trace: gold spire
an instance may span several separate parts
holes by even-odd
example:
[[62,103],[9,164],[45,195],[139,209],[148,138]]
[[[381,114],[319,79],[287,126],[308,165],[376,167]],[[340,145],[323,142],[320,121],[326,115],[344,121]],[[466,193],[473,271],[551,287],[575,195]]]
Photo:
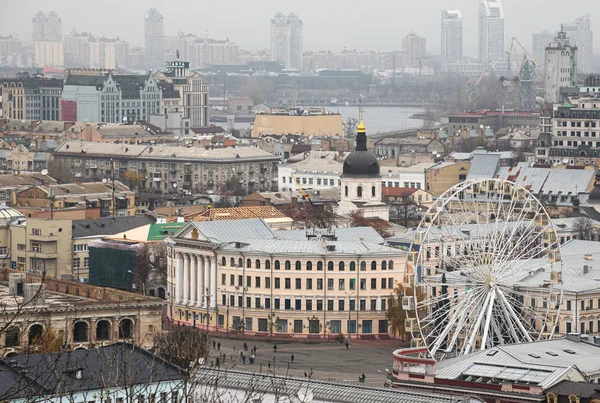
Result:
[[366,131],[366,129],[362,119],[361,119],[359,124],[357,128],[357,132],[360,133],[365,133]]

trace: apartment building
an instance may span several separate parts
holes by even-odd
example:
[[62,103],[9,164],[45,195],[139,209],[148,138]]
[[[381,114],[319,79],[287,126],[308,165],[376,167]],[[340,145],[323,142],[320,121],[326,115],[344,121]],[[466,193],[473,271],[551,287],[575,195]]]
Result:
[[168,278],[171,301],[170,314],[175,321],[198,327],[206,327],[223,332],[235,331],[250,334],[286,334],[305,338],[309,333],[320,338],[350,333],[358,335],[389,334],[389,328],[386,316],[387,300],[397,282],[401,281],[406,253],[388,246],[373,228],[340,228],[332,232],[320,229],[310,233],[304,230],[274,231],[261,219],[246,220],[191,222],[168,241]]
[[56,121],[60,120],[61,103],[63,88],[63,82],[59,79],[51,79],[40,77],[31,77],[26,74],[15,77],[4,78],[0,80],[0,86],[2,87],[3,103],[3,116],[8,119],[27,120],[49,120]]
[[115,180],[125,181],[125,172],[135,173],[139,181],[139,188],[161,193],[183,193],[219,191],[224,190],[226,182],[235,177],[246,191],[270,190],[277,188],[277,166],[279,158],[256,147],[226,147],[222,148],[144,145],[135,145],[73,141],[66,141],[53,152],[55,161],[66,165],[77,178],[93,179],[111,178],[114,170]]

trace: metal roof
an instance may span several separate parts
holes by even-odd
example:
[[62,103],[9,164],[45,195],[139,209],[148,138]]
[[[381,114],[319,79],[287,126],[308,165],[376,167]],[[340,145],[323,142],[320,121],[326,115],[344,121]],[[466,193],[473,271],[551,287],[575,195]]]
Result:
[[[382,244],[385,240],[376,230],[369,226],[365,227],[360,227],[338,228],[329,233],[335,234],[337,241],[363,241],[374,244]],[[302,230],[276,231],[275,234],[279,239],[290,240],[307,240],[307,230],[300,229]],[[311,230],[310,234],[320,235],[324,235],[328,234],[327,230],[319,230]]]
[[498,169],[500,165],[500,155],[494,154],[475,154],[472,159],[470,168],[468,173],[467,180],[474,179],[485,179],[494,178]]
[[234,370],[224,370],[208,367],[200,367],[195,374],[194,378],[202,392],[210,392],[204,389],[206,384],[211,389],[215,385],[226,390],[254,391],[258,394],[276,394],[280,397],[287,397],[286,401],[298,396],[300,389],[307,389],[312,392],[314,401],[332,403],[336,402],[359,403],[440,403],[449,401],[449,396],[428,394],[421,392],[412,392],[395,389],[366,387],[350,384],[335,383],[304,378],[278,376],[266,373],[238,371]]
[[229,242],[242,241],[253,238],[272,239],[276,234],[263,219],[254,218],[256,219],[234,220],[194,222],[190,224],[194,225],[203,236],[214,242]]
[[129,216],[125,217],[107,217],[95,219],[75,220],[72,223],[72,235],[74,239],[78,238],[108,235],[112,235],[130,230],[142,226],[153,223],[156,221],[154,217],[146,216],[139,217],[133,216]]
[[243,244],[237,247],[233,244],[225,245],[221,249],[225,251],[231,250],[243,252],[256,252],[274,254],[297,255],[338,255],[342,254],[361,255],[366,255],[370,256],[374,254],[388,253],[397,256],[403,253],[395,248],[362,242],[350,241],[326,241],[325,247],[320,239],[308,240],[255,239],[251,239],[237,238]]

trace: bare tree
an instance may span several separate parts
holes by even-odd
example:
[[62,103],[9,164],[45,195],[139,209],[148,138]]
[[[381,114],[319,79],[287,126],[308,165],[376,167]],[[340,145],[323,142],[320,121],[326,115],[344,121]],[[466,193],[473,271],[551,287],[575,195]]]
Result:
[[74,177],[70,167],[67,162],[59,160],[53,160],[48,162],[48,172],[49,176],[55,179],[60,183],[71,183]]
[[411,226],[411,223],[419,220],[419,206],[410,195],[409,196],[397,197],[385,197],[384,201],[390,205],[390,216],[396,223],[405,227]]
[[579,217],[575,220],[573,228],[577,233],[577,239],[584,240],[593,240],[593,234],[594,230],[593,221],[589,217],[585,217],[581,216],[583,217]]

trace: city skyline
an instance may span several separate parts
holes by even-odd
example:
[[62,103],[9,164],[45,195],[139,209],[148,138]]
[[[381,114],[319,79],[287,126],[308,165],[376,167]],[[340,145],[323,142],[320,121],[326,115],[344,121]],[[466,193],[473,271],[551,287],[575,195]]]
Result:
[[[94,3],[86,4],[86,9],[99,17],[84,24],[79,22],[76,11],[81,3],[67,0],[54,4],[33,0],[26,10],[7,4],[3,8],[9,10],[0,17],[3,35],[14,35],[28,44],[32,34],[29,22],[37,11],[54,11],[63,19],[63,31],[90,31],[109,37],[118,37],[129,42],[132,47],[144,45],[144,17],[150,7],[155,7],[163,14],[165,35],[173,36],[181,30],[201,34],[208,31],[211,37],[227,38],[245,49],[268,49],[270,40],[268,22],[277,11],[293,12],[299,15],[304,23],[304,47],[305,51],[350,49],[386,51],[400,50],[401,38],[413,31],[426,38],[430,45],[429,50],[438,53],[440,49],[439,33],[440,29],[439,12],[443,9],[459,9],[463,15],[465,57],[475,57],[477,53],[478,0],[458,0],[451,2],[434,0],[425,6],[414,4],[408,9],[381,0],[374,3],[371,10],[344,9],[343,18],[336,19],[331,17],[339,14],[342,4],[336,0],[318,6],[319,13],[314,12],[316,2],[310,1],[300,4],[282,4],[269,0],[260,9],[247,7],[242,4],[234,10],[216,4],[213,18],[204,18],[200,24],[193,16],[203,11],[193,3],[188,4],[186,13],[181,14],[181,6],[175,9],[162,2],[153,4],[140,0],[133,0],[117,14],[105,15],[106,11],[123,5],[113,0],[109,0],[101,5]],[[514,36],[531,49],[532,34],[547,29],[553,31],[562,23],[566,23],[590,12],[592,23],[600,18],[600,12],[593,7],[593,0],[583,0],[572,6],[568,13],[553,11],[553,5],[559,5],[557,0],[530,0],[526,4],[509,2],[505,6],[506,23],[505,32],[505,42]],[[544,19],[528,19],[531,13],[539,12],[539,8],[544,8]],[[600,43],[596,42],[594,50],[597,54],[600,50]],[[430,21],[433,23],[416,25],[416,21]],[[378,12],[383,8],[390,11],[386,13]],[[233,18],[238,13],[245,18]],[[324,29],[334,34],[324,35]],[[229,25],[223,21],[235,21]]]

